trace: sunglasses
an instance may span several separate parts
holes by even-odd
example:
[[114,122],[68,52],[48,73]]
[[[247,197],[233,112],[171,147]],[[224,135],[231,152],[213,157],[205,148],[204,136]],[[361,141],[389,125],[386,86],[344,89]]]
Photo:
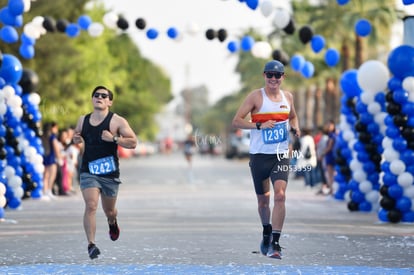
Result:
[[276,79],[280,79],[284,74],[285,73],[277,72],[273,72],[275,73],[269,72],[265,72],[266,77],[270,79],[274,76]]
[[96,98],[102,97],[100,98],[105,99],[109,97],[109,94],[103,93],[95,92],[93,96]]

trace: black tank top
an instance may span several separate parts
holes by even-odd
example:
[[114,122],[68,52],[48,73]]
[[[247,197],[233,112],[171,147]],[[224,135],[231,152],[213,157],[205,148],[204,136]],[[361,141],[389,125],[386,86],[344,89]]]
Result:
[[115,178],[119,178],[119,159],[117,149],[117,144],[114,142],[109,142],[105,141],[101,138],[103,130],[109,130],[110,123],[113,113],[109,112],[105,119],[98,125],[94,126],[90,124],[90,118],[91,114],[86,115],[84,119],[81,135],[84,140],[84,152],[82,158],[82,162],[80,172],[91,173],[89,165],[92,162],[96,160],[108,157],[113,157],[114,164],[115,170],[109,173],[98,174],[101,176]]

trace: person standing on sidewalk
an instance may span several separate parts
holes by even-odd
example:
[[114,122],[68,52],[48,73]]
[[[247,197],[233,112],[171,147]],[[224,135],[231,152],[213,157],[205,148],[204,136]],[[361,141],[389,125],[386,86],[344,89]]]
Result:
[[78,121],[73,138],[75,144],[83,143],[84,149],[81,162],[80,171],[80,186],[85,204],[85,209],[83,221],[84,228],[88,242],[88,254],[91,259],[96,259],[101,252],[95,244],[96,224],[96,212],[100,195],[103,210],[108,220],[110,240],[115,241],[118,239],[120,231],[117,221],[117,210],[115,206],[119,188],[120,180],[119,161],[117,149],[118,145],[123,147],[132,149],[136,147],[137,143],[137,138],[126,119],[110,111],[113,101],[113,93],[107,88],[103,86],[97,86],[92,93],[93,112],[86,115],[81,116]]
[[[292,94],[287,91],[283,91],[280,87],[285,77],[283,64],[275,59],[265,64],[263,75],[266,87],[256,89],[249,93],[233,118],[232,124],[234,128],[251,129],[250,152],[250,168],[258,203],[258,212],[263,228],[263,239],[261,245],[261,253],[273,258],[281,259],[281,249],[279,242],[285,218],[285,195],[290,168],[289,131],[300,137],[300,131]],[[270,210],[270,182],[273,186],[274,196],[273,211]],[[251,115],[251,121],[246,119],[247,115]]]

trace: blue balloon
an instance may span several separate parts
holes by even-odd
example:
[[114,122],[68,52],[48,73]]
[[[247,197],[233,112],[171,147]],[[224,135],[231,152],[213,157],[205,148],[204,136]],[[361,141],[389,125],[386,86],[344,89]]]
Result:
[[80,33],[80,29],[79,25],[74,23],[69,23],[71,24],[68,24],[65,30],[65,32],[68,36],[72,38],[78,36]]
[[414,76],[414,47],[407,45],[402,45],[392,50],[388,57],[388,66],[392,74],[399,79],[403,79],[408,76]]
[[19,36],[16,30],[11,26],[5,26],[0,29],[0,38],[5,42],[9,44],[17,42],[19,38]]
[[363,212],[370,212],[372,209],[372,205],[371,203],[367,201],[364,201],[360,203],[358,209]]
[[259,4],[259,0],[246,0],[246,3],[249,8],[253,10],[255,10],[258,6]]
[[9,54],[3,54],[3,60],[0,69],[0,76],[9,84],[14,84],[19,82],[21,78],[23,71],[22,65],[20,61],[14,56]]
[[329,48],[325,53],[325,61],[328,66],[333,67],[337,65],[340,59],[340,56],[339,51],[333,48]]
[[401,109],[402,113],[403,113],[409,116],[414,116],[414,102],[405,102],[407,103],[403,104]]
[[361,192],[356,190],[353,190],[351,194],[351,200],[357,203],[360,203],[364,201],[365,200],[365,196],[364,193]]
[[314,74],[314,66],[310,61],[306,61],[304,66],[301,71],[302,75],[306,78],[311,78]]
[[396,137],[392,142],[393,148],[400,152],[402,152],[406,150],[407,148],[407,141],[403,138],[399,136],[400,137]]
[[408,101],[408,92],[402,89],[396,89],[392,94],[394,101],[400,104],[402,104]]
[[410,199],[404,196],[403,196],[397,200],[396,203],[396,208],[402,212],[406,212],[410,210],[412,204]]
[[30,37],[24,33],[22,33],[20,38],[23,45],[24,44],[31,45],[35,45],[36,41],[35,39]]
[[389,90],[393,91],[399,89],[403,88],[402,87],[402,80],[396,77],[391,77],[390,80],[389,80],[387,85]]
[[394,138],[398,137],[399,136],[399,132],[400,132],[398,128],[395,126],[388,126],[386,129],[386,133],[385,131],[386,136],[387,136],[393,139]]
[[302,55],[296,54],[291,58],[290,64],[292,69],[298,72],[301,71],[304,66],[306,61],[304,57]]
[[361,19],[357,21],[354,28],[355,28],[355,32],[360,36],[364,37],[369,35],[371,31],[371,25],[369,21],[365,19]]
[[87,15],[81,15],[78,19],[78,25],[79,25],[81,29],[86,30],[87,30],[92,22],[92,19]]
[[241,46],[242,50],[246,51],[250,51],[252,48],[255,42],[254,38],[248,35],[244,36],[241,40]]
[[22,15],[24,11],[24,1],[22,0],[9,0],[8,5],[9,10],[10,14],[11,14],[15,16]]
[[355,69],[345,71],[341,76],[340,81],[340,86],[342,90],[347,96],[351,98],[359,96],[362,92],[358,84],[357,79],[357,72],[359,72]]
[[403,188],[398,184],[394,184],[390,186],[389,186],[388,190],[388,194],[390,197],[394,199],[398,199],[402,197],[403,193]]
[[345,5],[350,1],[348,0],[337,0],[338,5],[342,5],[340,6]]
[[158,31],[156,29],[152,28],[151,28],[147,30],[146,34],[149,39],[153,39],[152,40],[157,38],[158,36]]
[[167,30],[167,34],[169,38],[174,39],[178,37],[178,30],[176,28],[172,27],[171,27]]
[[8,7],[2,7],[4,8],[0,9],[0,22],[4,24],[4,25],[8,25],[16,27],[21,27],[23,24],[23,19],[22,15],[14,16],[14,15],[10,13],[10,11]]
[[401,220],[403,222],[407,222],[411,223],[414,222],[414,211],[409,211],[404,213],[403,212],[403,216]]
[[385,93],[380,93],[382,92],[378,93],[377,93],[374,98],[375,101],[383,106],[385,104],[386,100]]
[[23,58],[28,59],[32,59],[35,55],[35,49],[33,45],[27,44],[22,44],[19,48],[19,53]]
[[393,175],[395,174],[389,173],[384,173],[383,177],[383,181],[384,185],[389,186],[398,185],[397,182],[397,176]]
[[381,209],[378,213],[378,217],[381,221],[385,222],[389,222],[388,215],[388,211],[384,209]]
[[319,53],[325,46],[325,40],[323,36],[319,35],[314,35],[311,40],[311,46],[312,50],[316,53]]
[[404,0],[402,1],[404,5],[409,5],[414,4],[414,0]]
[[227,48],[231,53],[234,53],[238,51],[239,50],[239,46],[237,42],[235,41],[230,41],[229,43],[228,41]]

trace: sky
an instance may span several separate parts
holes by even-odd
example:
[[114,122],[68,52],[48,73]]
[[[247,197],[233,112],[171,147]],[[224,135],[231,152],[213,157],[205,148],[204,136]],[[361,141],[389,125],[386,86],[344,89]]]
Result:
[[[234,72],[238,59],[236,54],[230,52],[227,48],[227,43],[232,40],[236,40],[248,27],[253,27],[263,34],[269,34],[272,30],[272,15],[265,17],[259,8],[252,10],[246,4],[236,0],[154,0],[148,1],[132,0],[101,0],[109,10],[124,15],[129,23],[127,32],[138,46],[143,56],[149,59],[163,69],[171,79],[173,95],[179,95],[183,89],[205,85],[209,92],[209,100],[212,104],[224,96],[237,91],[240,86],[239,76]],[[159,32],[159,36],[153,40],[147,38],[145,31],[140,30],[134,25],[137,18],[144,18],[148,28],[156,28]],[[220,42],[218,39],[208,40],[205,35],[205,31],[210,28],[215,30],[226,29],[228,36],[224,42]],[[175,40],[169,38],[166,32],[169,27],[174,27],[182,33],[181,39]],[[282,7],[276,2],[287,2],[274,0],[274,6]],[[194,33],[197,26],[199,31]]]
[[[244,3],[237,0],[153,0],[149,1],[135,0],[99,0],[111,11],[124,16],[129,23],[127,32],[138,46],[143,55],[161,68],[171,80],[173,95],[179,95],[183,89],[205,85],[208,90],[210,103],[214,103],[224,96],[236,92],[240,87],[239,75],[234,72],[238,59],[237,54],[230,52],[227,48],[227,42],[238,39],[246,29],[253,28],[261,34],[268,34],[273,30],[272,23],[274,18],[273,14],[267,17],[263,15],[259,7],[253,10]],[[146,20],[147,28],[154,28],[159,31],[159,35],[156,39],[152,40],[147,37],[145,31],[137,29],[134,21],[139,18]],[[227,31],[228,37],[223,43],[217,39],[208,40],[204,34],[207,29],[217,30],[222,28]],[[394,29],[397,36],[392,39],[393,46],[401,44],[402,23]],[[165,33],[170,26],[176,29],[182,34],[180,39],[172,39]],[[404,8],[410,15],[414,15],[414,5],[404,6],[401,0],[396,0],[398,8]],[[274,8],[280,7],[289,10],[286,0],[271,0]]]

